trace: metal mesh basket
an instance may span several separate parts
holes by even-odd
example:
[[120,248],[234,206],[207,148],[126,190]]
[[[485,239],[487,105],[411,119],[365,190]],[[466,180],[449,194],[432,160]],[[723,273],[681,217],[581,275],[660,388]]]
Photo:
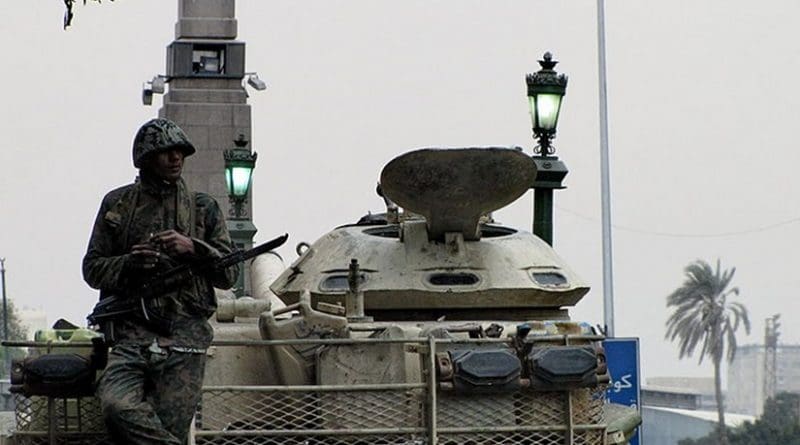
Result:
[[440,434],[438,442],[441,445],[510,445],[514,444],[535,445],[550,445],[555,444],[562,445],[566,444],[563,433],[555,432],[498,432],[496,433],[473,433],[451,434]]
[[206,389],[196,423],[197,443],[232,444],[269,444],[273,443],[324,444],[401,444],[423,443],[413,438],[423,433],[422,416],[425,393],[421,385],[411,384],[392,385],[358,385],[335,387],[266,387]]
[[[199,444],[378,445],[426,445],[436,443],[451,445],[604,445],[606,441],[604,411],[605,387],[540,392],[528,390],[507,392],[468,394],[435,389],[437,382],[428,380],[420,383],[345,384],[299,386],[225,386],[205,387],[195,420],[195,442]],[[74,398],[26,397],[16,394],[16,412],[17,430],[14,435],[14,444],[109,444],[98,401],[94,397]]]
[[93,397],[71,398],[51,398],[40,396],[27,397],[17,394],[15,398],[16,407],[15,412],[17,430],[14,435],[16,444],[47,444],[54,443],[67,445],[78,444],[110,444],[100,412],[98,400]]
[[[197,417],[197,444],[345,444],[349,445],[374,444],[428,444],[431,430],[428,394],[422,385],[360,385],[329,387],[277,387],[207,388],[204,393],[203,406]],[[570,436],[574,445],[604,445],[605,427],[603,423],[603,388],[554,392],[536,392],[524,391],[495,394],[465,395],[438,391],[436,407],[436,435],[439,443],[457,445],[523,444],[528,445],[564,445]]]
[[416,439],[411,436],[402,434],[381,434],[379,435],[360,435],[326,436],[310,435],[306,436],[300,435],[293,436],[251,437],[239,436],[217,437],[196,437],[196,445],[240,445],[244,444],[263,445],[421,445],[429,443],[422,439]]
[[[438,399],[437,410],[439,442],[447,444],[473,444],[477,445],[506,444],[559,445],[570,443],[578,445],[604,445],[603,402],[604,388],[565,391],[539,392],[524,391],[502,394],[482,394],[464,395],[443,393]],[[571,436],[572,442],[566,440]]]

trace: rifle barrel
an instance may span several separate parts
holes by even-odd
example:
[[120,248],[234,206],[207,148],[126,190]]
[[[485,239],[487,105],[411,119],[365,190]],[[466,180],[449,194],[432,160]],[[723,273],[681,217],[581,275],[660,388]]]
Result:
[[285,234],[247,250],[239,250],[225,256],[215,262],[214,267],[218,269],[222,269],[255,257],[279,247],[285,243],[288,238],[288,234]]
[[[238,250],[222,257],[208,260],[199,265],[183,264],[157,276],[151,281],[141,284],[131,293],[120,296],[112,295],[98,302],[87,318],[92,325],[103,319],[113,319],[144,310],[143,301],[173,289],[176,286],[204,270],[220,270],[255,257],[281,246],[288,240],[288,233],[247,250]],[[131,295],[137,298],[131,301]]]

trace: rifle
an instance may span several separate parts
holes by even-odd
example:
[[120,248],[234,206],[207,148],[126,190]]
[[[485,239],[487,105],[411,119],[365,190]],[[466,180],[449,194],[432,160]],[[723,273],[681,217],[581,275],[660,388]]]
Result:
[[288,233],[247,250],[237,250],[219,258],[206,259],[198,262],[182,264],[157,275],[145,282],[139,284],[119,295],[111,295],[101,299],[87,317],[90,326],[101,326],[105,332],[108,340],[113,341],[113,329],[112,325],[115,320],[136,316],[143,320],[159,334],[169,335],[172,329],[173,320],[148,309],[148,301],[177,289],[182,285],[197,276],[201,276],[210,272],[219,271],[272,250],[284,244],[288,238]]

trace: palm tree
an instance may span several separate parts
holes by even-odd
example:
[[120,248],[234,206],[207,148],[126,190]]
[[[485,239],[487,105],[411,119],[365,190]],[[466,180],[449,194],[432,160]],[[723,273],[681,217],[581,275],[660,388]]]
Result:
[[712,360],[714,367],[714,380],[718,414],[719,444],[724,445],[728,444],[724,416],[724,403],[722,397],[720,364],[727,351],[727,359],[730,363],[735,355],[737,344],[735,334],[741,324],[749,335],[750,325],[746,308],[740,303],[727,301],[730,295],[738,295],[740,290],[736,287],[728,288],[736,269],[722,270],[718,259],[715,271],[706,261],[698,260],[687,266],[684,270],[686,278],[683,284],[667,297],[667,307],[674,307],[674,311],[666,323],[667,329],[666,338],[672,341],[678,340],[681,358],[692,355],[698,345],[702,345],[699,357],[700,364],[705,356]]

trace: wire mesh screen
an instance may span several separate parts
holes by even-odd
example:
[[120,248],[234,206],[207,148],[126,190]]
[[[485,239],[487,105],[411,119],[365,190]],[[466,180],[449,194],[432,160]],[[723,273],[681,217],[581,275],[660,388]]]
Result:
[[605,444],[605,431],[602,429],[591,429],[589,430],[575,431],[573,435],[573,445],[592,445]]
[[349,393],[345,392],[321,394],[319,403],[321,416],[321,427],[328,429],[336,429],[353,430],[377,428],[413,428],[422,426],[423,401],[425,395],[421,389],[398,392],[369,392]]
[[605,401],[606,385],[595,388],[587,388],[572,390],[569,395],[572,399],[573,423],[578,425],[583,424],[591,425],[592,424],[604,424],[604,413],[603,408]]
[[72,398],[50,398],[39,396],[26,397],[18,394],[15,398],[16,406],[15,413],[17,429],[15,433],[15,444],[20,445],[47,444],[54,443],[66,445],[79,444],[110,444],[100,412],[98,400],[94,397]]
[[603,406],[604,388],[566,391],[538,392],[524,391],[502,394],[473,394],[465,395],[441,392],[437,404],[439,443],[451,445],[464,444],[484,445],[501,444],[559,445],[570,443],[566,440],[571,435],[573,445],[604,445]]
[[564,433],[560,432],[497,432],[495,433],[473,433],[451,434],[439,434],[438,444],[442,445],[511,445],[515,444],[534,445],[550,445],[555,444],[562,445],[566,445]]
[[105,445],[114,445],[106,435],[102,434],[78,433],[69,433],[63,432],[56,435],[55,439],[51,440],[48,436],[37,434],[25,434],[15,433],[13,445]]
[[[605,387],[540,392],[527,389],[518,391],[470,394],[441,389],[431,394],[435,381],[417,383],[341,384],[298,386],[223,386],[205,387],[195,420],[195,444],[374,445],[427,445],[435,442],[448,445],[603,445],[606,441],[604,410]],[[65,399],[16,395],[16,429],[13,444],[109,444],[98,401],[92,397]],[[433,374],[423,370],[422,378]]]
[[406,444],[421,443],[415,437],[421,435],[423,426],[422,417],[426,393],[423,388],[402,387],[398,389],[361,389],[355,387],[322,391],[310,387],[305,391],[286,391],[276,387],[212,390],[204,391],[202,405],[198,413],[196,424],[198,443],[230,444],[261,444],[280,443],[317,444]]
[[[568,424],[568,392],[520,392],[493,394],[469,394],[465,395],[442,392],[437,403],[438,427],[443,428],[461,428],[481,426],[493,427],[522,425],[527,426],[559,426]],[[582,405],[591,405],[580,397]],[[602,417],[602,401],[600,401],[600,414]],[[581,423],[575,418],[576,423]]]
[[276,436],[268,437],[221,436],[207,437],[196,437],[196,445],[238,445],[247,444],[270,445],[421,445],[429,443],[424,439],[417,439],[410,435],[385,433],[377,435],[355,435],[333,436],[307,435]]
[[[342,386],[336,390],[322,391],[311,388],[305,391],[283,390],[279,387],[210,389],[204,392],[203,403],[197,418],[197,444],[345,444],[349,445],[374,444],[427,444],[430,429],[427,394],[424,388],[366,390]],[[567,445],[570,434],[574,445],[603,445],[605,439],[602,388],[552,392],[537,392],[525,391],[495,394],[460,394],[437,391],[436,418],[437,439],[441,444],[460,445],[524,444],[529,445]]]

